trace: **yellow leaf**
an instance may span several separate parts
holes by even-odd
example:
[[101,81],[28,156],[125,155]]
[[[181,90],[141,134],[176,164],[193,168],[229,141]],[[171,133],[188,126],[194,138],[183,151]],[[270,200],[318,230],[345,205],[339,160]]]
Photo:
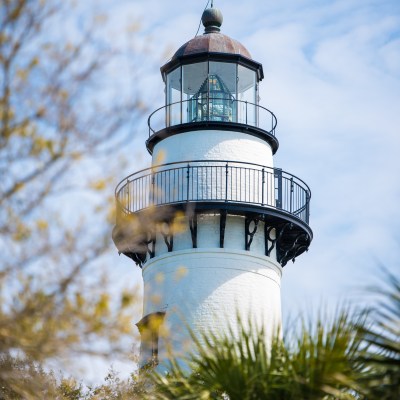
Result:
[[154,162],[156,165],[161,164],[164,160],[166,155],[164,150],[160,150],[156,156]]
[[33,68],[39,64],[39,59],[36,55],[35,57],[33,57],[29,64],[29,69]]
[[105,179],[102,179],[91,183],[90,186],[92,189],[100,191],[105,189],[106,187],[106,183],[107,183]]
[[121,307],[124,308],[132,304],[133,300],[133,296],[129,293],[125,291],[122,295],[121,298]]
[[188,271],[186,267],[182,266],[181,266],[176,270],[175,275],[175,280],[178,281],[187,275]]
[[186,221],[185,214],[182,212],[178,211],[175,215],[172,223],[170,227],[170,229],[173,234],[177,234],[182,233],[186,230]]
[[20,222],[18,222],[15,231],[13,235],[13,239],[16,241],[21,241],[25,240],[29,238],[31,233],[29,228],[25,225]]
[[160,273],[157,273],[155,277],[155,281],[159,284],[162,284],[164,281],[165,280],[165,276],[163,272],[158,272]]
[[15,192],[20,191],[25,186],[24,183],[20,182],[18,182],[17,184],[16,182],[15,188]]
[[102,294],[95,308],[95,314],[98,316],[107,314],[109,310],[109,295],[107,294]]
[[40,219],[36,221],[36,225],[37,227],[40,231],[44,231],[48,229],[48,222],[46,220]]
[[26,81],[26,80],[28,76],[28,74],[29,74],[27,69],[18,69],[16,72],[17,77],[22,81]]
[[85,300],[84,299],[80,293],[76,293],[75,297],[76,305],[78,308],[82,308],[84,305],[85,304]]
[[63,100],[67,100],[69,95],[67,91],[65,90],[60,90],[59,93],[61,99]]

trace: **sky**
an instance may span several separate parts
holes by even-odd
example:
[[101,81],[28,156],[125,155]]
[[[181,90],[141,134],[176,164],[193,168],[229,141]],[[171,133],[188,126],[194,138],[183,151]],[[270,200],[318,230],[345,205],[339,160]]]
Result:
[[[277,135],[281,145],[274,159],[275,165],[300,177],[310,186],[312,192],[310,224],[315,235],[309,251],[285,267],[282,285],[283,313],[303,306],[305,302],[338,302],[362,285],[375,281],[383,266],[399,273],[400,232],[400,1],[326,1],[304,0],[262,1],[215,0],[213,5],[222,11],[224,20],[221,31],[244,44],[255,60],[263,64],[265,77],[260,86],[260,103],[273,111],[278,118]],[[158,68],[183,44],[195,35],[206,1],[186,1],[136,0],[116,2],[110,18],[111,23],[115,17],[122,27],[127,21],[138,22],[140,29],[135,38],[136,43],[145,45],[154,62],[144,73],[155,109],[163,105],[163,85]],[[131,172],[151,163],[143,144],[148,134],[145,130],[136,134],[132,141],[132,151],[143,153],[136,164],[134,158],[128,168]]]
[[[245,45],[255,60],[263,64],[265,77],[260,86],[261,104],[274,112],[278,119],[276,134],[281,145],[274,159],[275,165],[302,178],[312,190],[310,226],[315,234],[309,252],[300,256],[294,264],[288,263],[283,272],[282,288],[283,318],[326,304],[330,307],[352,300],[368,285],[377,283],[384,267],[399,275],[400,232],[400,2],[396,0],[297,0],[263,1],[215,0],[213,5],[222,11],[224,19],[221,31]],[[206,1],[160,0],[104,0],[97,5],[107,11],[109,29],[117,40],[129,40],[134,48],[145,50],[146,56],[140,67],[141,75],[136,77],[138,86],[155,109],[163,105],[163,85],[159,69],[180,46],[195,35]],[[126,175],[149,165],[151,160],[146,151],[144,142],[148,133],[144,125],[140,125],[127,147],[132,156],[126,170],[115,179],[116,183]],[[118,256],[116,250],[110,261],[122,280],[141,281],[141,271],[127,258]],[[133,27],[131,36],[121,32],[129,25]]]

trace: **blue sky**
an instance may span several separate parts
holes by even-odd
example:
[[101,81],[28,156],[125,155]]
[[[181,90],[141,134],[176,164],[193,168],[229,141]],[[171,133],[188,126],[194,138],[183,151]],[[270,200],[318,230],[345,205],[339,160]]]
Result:
[[[398,275],[400,248],[400,2],[380,0],[339,0],[333,1],[299,0],[264,1],[214,0],[214,6],[220,8],[224,16],[222,32],[238,40],[246,46],[255,60],[263,63],[265,78],[261,84],[261,104],[272,110],[278,117],[277,137],[281,143],[274,164],[304,179],[312,190],[311,221],[314,237],[310,251],[285,267],[282,286],[283,317],[311,307],[317,309],[320,302],[333,306],[359,293],[358,289],[376,280],[383,264]],[[135,89],[140,88],[155,109],[164,104],[163,87],[159,67],[185,42],[194,37],[206,1],[159,0],[103,1],[95,6],[107,11],[109,32],[118,40],[128,40],[133,48],[146,50]],[[142,124],[129,146],[130,164],[114,181],[151,163],[144,144],[148,132]],[[115,251],[110,261],[122,281],[141,281],[140,270],[129,260],[118,256]],[[126,35],[126,26],[140,26],[138,33]]]

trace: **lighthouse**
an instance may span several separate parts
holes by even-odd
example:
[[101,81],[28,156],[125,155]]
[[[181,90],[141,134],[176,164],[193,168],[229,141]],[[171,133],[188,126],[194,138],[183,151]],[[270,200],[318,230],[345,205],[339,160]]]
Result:
[[132,259],[142,270],[144,287],[143,317],[137,324],[141,337],[140,366],[153,365],[167,368],[170,356],[182,359],[194,350],[191,336],[206,332],[221,333],[230,328],[233,334],[238,331],[238,320],[264,329],[268,337],[273,335],[281,323],[281,300],[280,287],[283,267],[308,249],[312,239],[309,217],[311,192],[306,183],[294,175],[274,166],[273,157],[279,146],[276,130],[277,120],[273,112],[261,105],[259,99],[259,86],[264,76],[262,65],[254,60],[247,49],[237,41],[221,33],[222,13],[212,6],[201,15],[205,31],[182,45],[161,69],[165,90],[165,103],[148,117],[149,136],[145,144],[152,158],[151,167],[132,174],[122,180],[116,188],[117,215],[113,238],[119,252]]

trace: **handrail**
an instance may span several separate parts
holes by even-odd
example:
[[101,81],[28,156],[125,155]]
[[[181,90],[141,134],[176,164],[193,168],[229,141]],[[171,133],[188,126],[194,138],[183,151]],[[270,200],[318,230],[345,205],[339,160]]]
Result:
[[[179,101],[167,104],[153,111],[148,118],[149,137],[166,128],[189,123],[208,122],[220,122],[229,124],[233,123],[245,125],[258,128],[275,137],[275,131],[277,123],[277,119],[274,113],[268,109],[258,104],[250,102],[233,99],[211,97],[207,97],[206,103],[201,105],[205,109],[201,110],[201,117],[197,116],[190,118],[190,114],[189,105],[200,105],[193,99]],[[210,109],[212,110],[222,104],[214,104],[215,101],[221,102],[225,102],[224,106],[231,106],[232,115],[223,115],[220,111],[210,113]],[[156,117],[161,118],[162,122],[159,123],[160,128],[154,127]]]
[[190,160],[192,161],[177,162],[159,165],[144,169],[128,176],[118,184],[115,193],[119,213],[130,214],[155,206],[170,205],[189,202],[236,203],[272,208],[286,212],[308,224],[309,220],[309,207],[311,192],[307,184],[295,176],[279,169],[251,163],[215,160]]
[[121,184],[130,178],[143,172],[150,170],[155,170],[167,166],[180,164],[184,164],[186,165],[192,163],[221,163],[242,164],[268,169],[275,170],[279,170],[283,173],[291,176],[302,183],[306,188],[311,198],[311,191],[308,185],[302,179],[279,168],[268,167],[261,164],[239,161],[217,160],[213,159],[207,160],[202,159],[202,160],[198,159],[196,160],[187,160],[175,162],[171,162],[162,164],[158,164],[151,167],[145,168],[135,172],[127,176],[120,181],[119,181],[115,190],[115,195],[117,195],[117,192]]

